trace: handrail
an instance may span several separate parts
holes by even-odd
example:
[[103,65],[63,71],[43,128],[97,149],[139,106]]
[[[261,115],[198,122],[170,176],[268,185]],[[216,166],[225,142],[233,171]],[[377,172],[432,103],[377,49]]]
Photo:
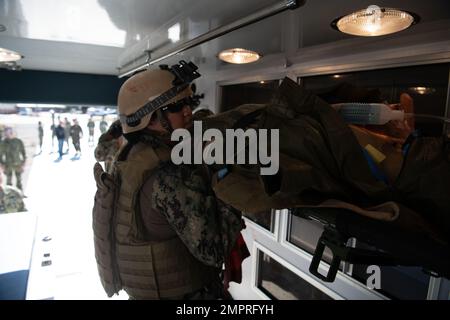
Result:
[[139,57],[136,60],[148,54],[149,58],[146,62],[128,71],[119,74],[119,78],[125,77],[150,66],[165,59],[214,39],[233,31],[254,23],[289,9],[292,10],[297,8],[304,3],[304,1],[294,0],[285,0],[273,5],[262,9],[249,15],[249,16],[239,19],[228,24],[214,29],[206,33],[184,43],[168,51],[153,58],[151,58],[151,51],[146,51]]

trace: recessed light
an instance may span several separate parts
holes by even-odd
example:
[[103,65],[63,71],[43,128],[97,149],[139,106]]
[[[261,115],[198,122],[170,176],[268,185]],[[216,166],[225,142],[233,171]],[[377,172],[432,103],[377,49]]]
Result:
[[361,10],[336,19],[331,24],[333,28],[344,33],[359,36],[380,36],[395,33],[404,30],[420,21],[420,17],[413,13],[397,9],[389,8],[382,8],[375,5],[371,5],[366,9]]
[[250,50],[239,48],[232,48],[234,49],[229,49],[221,51],[218,56],[219,58],[220,59],[226,62],[236,64],[242,64],[251,63],[256,61],[260,59],[261,55],[256,52]]

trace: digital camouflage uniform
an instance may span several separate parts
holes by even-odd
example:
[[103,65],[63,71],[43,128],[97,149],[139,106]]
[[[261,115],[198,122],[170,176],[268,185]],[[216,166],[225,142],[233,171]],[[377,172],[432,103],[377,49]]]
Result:
[[120,149],[122,133],[122,129],[119,120],[117,120],[111,124],[108,130],[101,135],[98,141],[94,154],[97,161],[105,161],[105,172],[111,172],[112,164],[115,156]]
[[8,213],[26,211],[23,199],[22,193],[18,189],[8,186],[1,188],[0,186],[0,213]]
[[186,165],[174,165],[169,163],[160,168],[153,183],[152,208],[164,214],[168,222],[191,252],[198,259],[209,266],[221,267],[225,257],[231,250],[243,226],[240,213],[221,202],[214,195],[209,185],[198,168]]
[[118,140],[116,139],[106,140],[108,139],[102,139],[102,136],[103,138],[105,134],[103,134],[100,138],[98,143],[94,152],[95,157],[97,161],[104,161],[105,163],[105,170],[106,172],[110,172],[112,163],[117,152],[118,152],[120,145]]
[[[225,204],[216,197],[211,187],[210,180],[204,166],[196,165],[175,165],[169,161],[163,164],[150,179],[153,183],[151,197],[152,209],[158,211],[164,215],[170,225],[195,257],[207,265],[221,267],[225,257],[229,254],[243,226],[240,212]],[[162,143],[160,139],[147,135],[142,138],[142,142],[147,143],[155,147]]]
[[4,167],[4,171],[7,178],[7,185],[12,185],[12,176],[15,172],[16,180],[16,187],[22,190],[22,186],[21,175],[23,171],[23,166],[26,160],[26,155],[24,145],[21,139],[15,138],[5,139],[0,143],[0,164]]

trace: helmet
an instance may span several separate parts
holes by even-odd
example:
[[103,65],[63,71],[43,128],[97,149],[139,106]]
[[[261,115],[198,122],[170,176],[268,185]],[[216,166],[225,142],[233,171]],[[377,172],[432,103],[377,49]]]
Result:
[[[118,109],[121,121],[123,133],[129,133],[137,131],[147,127],[155,110],[150,113],[145,115],[139,119],[138,123],[134,127],[126,123],[126,116],[132,115],[142,107],[157,98],[162,94],[174,87],[173,82],[175,79],[175,75],[167,69],[152,69],[136,74],[123,83],[118,94]],[[193,93],[190,86],[188,86],[173,98],[162,104],[158,109],[164,106],[178,101],[191,96]]]

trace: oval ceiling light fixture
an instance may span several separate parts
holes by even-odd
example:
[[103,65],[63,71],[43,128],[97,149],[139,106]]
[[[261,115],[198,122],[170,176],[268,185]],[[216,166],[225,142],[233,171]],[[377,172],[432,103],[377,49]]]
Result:
[[235,64],[243,64],[255,62],[261,58],[261,55],[256,52],[253,51],[240,48],[235,48],[231,49],[227,49],[220,52],[218,56],[220,60],[230,63]]
[[387,8],[381,8],[375,5],[372,5],[367,8],[336,19],[330,25],[335,29],[344,33],[359,36],[380,36],[395,33],[406,29],[412,25],[416,24],[420,21],[420,17],[413,13],[397,9]]
[[422,95],[427,95],[435,93],[437,91],[433,88],[429,87],[423,87],[417,86],[419,87],[412,87],[408,89],[411,91],[412,91],[417,94]]
[[12,62],[20,60],[22,57],[22,55],[18,53],[7,49],[1,48],[0,49],[0,62]]

